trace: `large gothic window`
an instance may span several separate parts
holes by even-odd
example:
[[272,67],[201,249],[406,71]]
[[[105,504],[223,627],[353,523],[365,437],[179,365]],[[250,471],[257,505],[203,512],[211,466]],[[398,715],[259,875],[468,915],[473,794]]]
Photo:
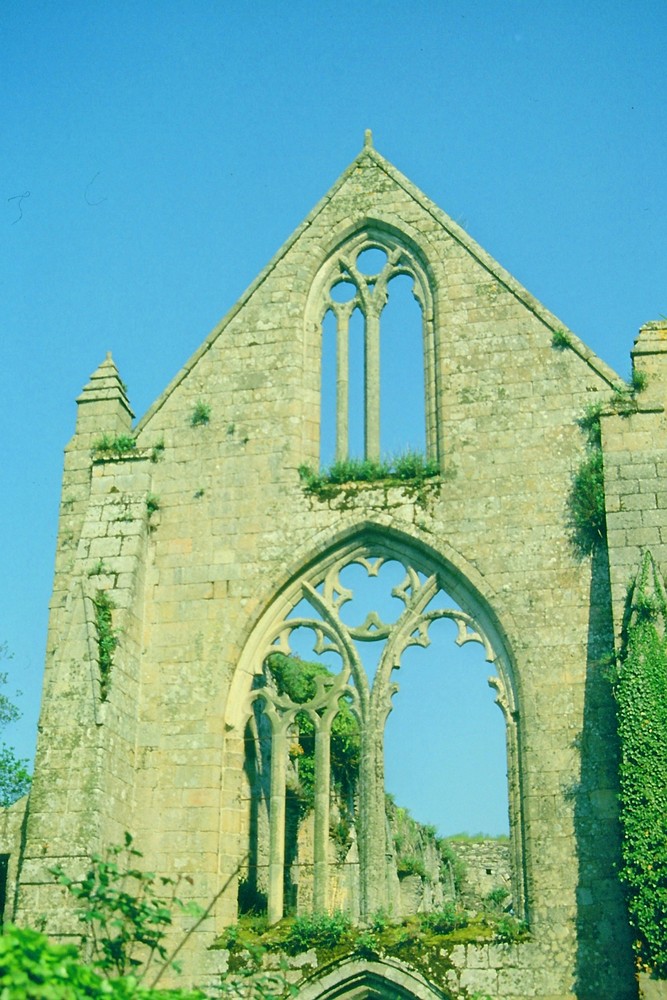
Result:
[[[515,757],[514,742],[516,737],[512,694],[490,639],[477,621],[448,595],[436,570],[395,553],[379,540],[342,555],[318,575],[302,580],[288,607],[271,628],[258,655],[248,709],[245,763],[252,809],[248,874],[256,897],[265,894],[270,922],[277,921],[287,909],[343,909],[364,920],[379,911],[398,913],[395,847],[388,829],[384,755],[385,727],[398,686],[396,679],[406,649],[427,646],[438,623],[449,623],[456,645],[477,644],[499,671],[491,680],[506,721],[508,759]],[[355,588],[380,577],[390,588],[390,602],[358,619]],[[521,887],[514,885],[515,900],[520,907]]]
[[435,374],[433,332],[432,297],[425,270],[415,251],[395,235],[378,229],[361,232],[330,257],[314,285],[322,331],[322,375],[321,464],[332,458],[339,461],[352,456],[375,460],[386,453],[409,447],[437,458],[435,431]]

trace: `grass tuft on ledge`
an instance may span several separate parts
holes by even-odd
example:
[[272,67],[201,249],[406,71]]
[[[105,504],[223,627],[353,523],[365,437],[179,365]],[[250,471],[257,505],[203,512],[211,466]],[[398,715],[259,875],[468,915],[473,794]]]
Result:
[[305,465],[301,466],[298,471],[302,481],[308,491],[315,492],[332,485],[340,485],[348,483],[356,483],[377,482],[385,480],[394,480],[419,484],[440,474],[439,464],[416,451],[409,450],[397,456],[376,461],[367,459],[351,458],[335,462],[330,466],[318,472]]

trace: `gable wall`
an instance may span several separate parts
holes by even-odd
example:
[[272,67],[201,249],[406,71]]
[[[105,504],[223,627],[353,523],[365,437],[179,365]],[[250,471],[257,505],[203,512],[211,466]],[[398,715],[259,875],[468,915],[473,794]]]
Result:
[[[233,872],[242,852],[239,803],[224,796],[241,764],[238,733],[228,728],[238,706],[228,704],[232,682],[254,626],[278,590],[346,533],[369,523],[413,540],[463,573],[499,625],[517,691],[521,785],[513,790],[522,803],[526,905],[534,936],[503,974],[501,962],[493,975],[503,996],[570,997],[573,983],[588,976],[589,996],[627,997],[630,967],[620,898],[612,871],[617,849],[611,704],[592,672],[592,662],[610,642],[609,590],[602,566],[576,560],[568,539],[566,501],[573,473],[586,449],[577,420],[591,401],[608,397],[610,375],[574,350],[552,347],[553,318],[475,248],[465,245],[446,217],[369,155],[360,159],[232,315],[140,425],[137,456],[93,465],[85,524],[91,544],[79,548],[66,572],[85,581],[93,558],[104,558],[118,609],[114,620],[122,631],[105,717],[95,721],[88,667],[66,674],[73,650],[55,652],[46,672],[50,702],[40,743],[43,805],[34,815],[32,838],[43,843],[46,813],[55,827],[69,830],[80,821],[72,799],[97,788],[91,813],[109,820],[88,834],[92,845],[124,827],[131,829],[152,867],[162,872],[193,874],[195,896],[207,903]],[[296,469],[317,462],[320,334],[308,311],[308,295],[318,270],[343,236],[369,221],[390,223],[417,246],[428,266],[434,297],[441,482],[420,499],[401,487],[373,486],[323,502],[305,493]],[[66,796],[49,759],[63,716],[77,702],[77,748],[87,777],[70,772]],[[236,914],[232,889],[221,897],[199,936],[203,944]],[[102,524],[125,527],[134,540],[95,546],[95,535]],[[196,401],[210,404],[210,424],[191,426]],[[85,608],[77,620],[76,649],[84,662]],[[149,516],[144,508],[147,494],[159,497],[159,510]],[[63,843],[46,858],[68,854]],[[118,505],[131,503],[126,522]],[[165,445],[153,462],[150,450]]]

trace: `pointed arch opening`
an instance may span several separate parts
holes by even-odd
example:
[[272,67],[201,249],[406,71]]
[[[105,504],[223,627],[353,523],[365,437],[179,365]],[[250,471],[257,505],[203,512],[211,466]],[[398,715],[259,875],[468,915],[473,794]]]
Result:
[[[423,882],[417,906],[421,910],[437,909],[456,891],[453,880],[424,840],[424,859],[410,872],[403,870],[392,810],[385,788],[385,728],[401,683],[409,686],[412,664],[405,669],[407,658],[423,656],[433,632],[446,625],[453,645],[478,648],[495,672],[490,679],[505,725],[510,830],[511,901],[514,913],[525,917],[517,698],[507,646],[492,612],[472,586],[441,559],[404,538],[377,529],[352,537],[293,579],[267,611],[253,635],[239,669],[246,685],[245,708],[230,727],[243,735],[243,765],[240,790],[239,845],[246,859],[239,892],[240,909],[259,909],[265,901],[270,923],[291,912],[346,910],[353,919],[367,920],[379,910],[398,918],[407,915],[402,876],[420,873]],[[355,612],[356,594],[362,580],[383,585],[387,592],[359,617]],[[443,705],[443,715],[457,708]]]

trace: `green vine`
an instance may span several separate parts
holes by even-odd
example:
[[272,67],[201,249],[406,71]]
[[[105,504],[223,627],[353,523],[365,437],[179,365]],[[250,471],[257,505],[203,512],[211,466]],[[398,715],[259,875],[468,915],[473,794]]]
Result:
[[660,977],[667,977],[667,605],[664,586],[650,553],[646,551],[636,583],[629,590],[620,663],[614,682],[621,756],[620,767],[620,808],[623,833],[621,878],[627,889],[630,922],[635,936],[635,950],[639,969],[652,972]]
[[102,702],[107,699],[114,653],[119,641],[118,633],[113,629],[113,610],[115,606],[106,591],[99,591],[93,600],[95,611],[95,619],[98,641],[98,657],[100,677],[100,695]]

